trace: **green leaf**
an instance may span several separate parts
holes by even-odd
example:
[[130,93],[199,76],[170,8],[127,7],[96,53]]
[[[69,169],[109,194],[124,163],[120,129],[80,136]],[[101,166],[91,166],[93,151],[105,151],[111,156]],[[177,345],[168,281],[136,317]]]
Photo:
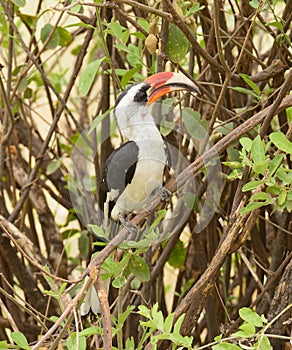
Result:
[[272,185],[268,187],[267,187],[266,191],[269,193],[271,193],[273,195],[279,195],[280,193],[280,186],[277,184],[273,185]]
[[139,18],[138,17],[137,22],[146,32],[149,32],[149,23],[146,19],[140,18]]
[[254,326],[248,323],[243,323],[239,328],[240,330],[232,334],[232,336],[237,337],[241,337],[245,338],[253,336],[256,332],[256,330]]
[[162,124],[161,122],[160,124],[160,133],[165,137],[173,130],[175,126],[175,122],[170,121],[166,120],[163,120]]
[[250,78],[247,74],[239,73],[240,77],[244,80],[247,85],[249,85],[256,94],[258,96],[260,96],[261,92],[259,88]]
[[275,176],[279,178],[283,183],[288,185],[292,183],[292,172],[287,171],[283,168],[279,168],[276,172]]
[[163,330],[164,320],[162,311],[158,310],[158,303],[156,303],[153,307],[151,311],[153,319],[155,325],[155,329]]
[[185,108],[183,111],[183,116],[182,114],[184,124],[188,132],[194,139],[201,140],[206,136],[207,132],[207,124],[206,120],[201,120],[200,117],[200,113],[189,108]]
[[[49,36],[50,36],[51,31],[54,29],[54,26],[49,23],[47,25],[46,23],[42,29],[41,28],[41,33],[40,35],[42,43],[44,44]],[[48,49],[52,49],[56,48],[59,44],[59,40],[60,40],[59,34],[57,30],[55,30],[50,39],[46,47]]]
[[122,77],[121,83],[124,88],[127,84],[128,84],[130,80],[142,67],[142,65],[137,65],[137,66],[131,69],[126,71],[126,72]]
[[285,134],[279,131],[280,132],[274,132],[269,135],[270,140],[274,143],[276,147],[282,151],[287,153],[292,154],[292,142],[289,141],[285,135]]
[[166,318],[164,324],[164,329],[166,333],[170,333],[173,325],[173,322],[175,314],[174,313],[170,313]]
[[264,183],[264,180],[254,180],[252,181],[251,181],[245,184],[242,188],[242,192],[245,192],[250,191],[255,189],[259,186]]
[[139,311],[137,311],[138,314],[145,317],[145,318],[149,318],[151,317],[150,310],[144,305],[139,305],[138,307]]
[[254,326],[248,323],[246,323],[242,324],[239,328],[241,330],[247,333],[251,336],[255,334],[256,331]]
[[169,256],[168,263],[173,267],[178,269],[184,266],[186,258],[186,250],[182,241],[180,240],[178,240],[175,245]]
[[219,335],[214,337],[214,341],[217,342],[221,341],[221,340],[223,336],[222,334]]
[[258,0],[251,0],[249,3],[251,7],[255,8],[256,10],[258,8],[259,4]]
[[54,160],[48,164],[48,165],[46,169],[46,175],[50,175],[54,173],[54,172],[58,170],[62,163],[62,158],[57,159],[59,160]]
[[239,169],[243,168],[243,166],[241,162],[233,161],[224,161],[226,162],[222,162],[222,164],[227,166],[231,168],[232,169]]
[[252,145],[253,142],[252,139],[251,139],[247,137],[241,137],[239,141],[243,148],[248,152],[250,152]]
[[[78,240],[78,246],[80,254],[80,258],[85,260],[89,253],[89,249],[90,245],[89,241],[88,232],[87,230],[83,230],[80,232],[80,236]],[[62,236],[63,238],[63,233]]]
[[143,64],[142,55],[142,47],[134,45],[132,43],[128,45],[127,49],[127,59],[130,64],[133,67],[137,67],[135,66],[139,65]]
[[200,3],[199,2],[195,2],[188,11],[188,9],[187,9],[185,14],[183,15],[186,17],[192,16],[193,15],[197,12],[205,8],[205,5],[200,6]]
[[263,326],[263,322],[260,316],[254,311],[246,307],[244,307],[239,310],[239,316],[245,321],[251,325],[257,327],[261,327]]
[[118,324],[122,327],[124,323],[128,317],[132,312],[135,308],[135,306],[131,305],[129,306],[128,306],[126,310],[118,315]]
[[254,164],[252,168],[256,175],[257,174],[262,174],[264,175],[268,167],[268,162],[267,160],[261,163],[258,163]]
[[258,193],[254,193],[250,198],[250,201],[261,200],[268,200],[270,198],[267,193],[263,192],[256,192]]
[[268,169],[269,169],[270,176],[272,176],[279,167],[281,164],[284,157],[284,154],[279,154],[277,155],[270,161]]
[[258,342],[254,344],[254,349],[265,350],[269,350],[271,349],[271,345],[269,339],[266,335],[261,336]]
[[127,43],[129,36],[129,30],[121,25],[120,23],[114,20],[112,20],[111,23],[107,24],[107,28],[105,32],[111,34],[119,40],[123,42],[125,44]]
[[184,60],[190,48],[190,44],[188,40],[184,34],[179,27],[178,27],[174,24],[171,23],[169,26],[166,41],[166,53],[170,60],[174,62],[175,63],[179,63],[183,60]]
[[62,27],[58,26],[57,29],[57,31],[59,35],[59,45],[63,47],[65,47],[69,45],[72,41],[73,38],[72,37],[71,33]]
[[23,91],[28,87],[29,81],[27,77],[26,76],[22,78],[18,86],[17,90],[22,92]]
[[111,110],[111,109],[109,110],[104,113],[99,115],[93,120],[87,133],[87,135],[90,135],[95,128],[96,130],[96,128],[105,118],[106,117],[110,114]]
[[23,7],[26,6],[26,0],[12,0],[12,1],[15,5],[19,7]]
[[131,337],[127,339],[126,342],[126,350],[132,350],[136,348],[135,343],[135,341],[133,337]]
[[97,225],[92,224],[88,224],[87,226],[89,229],[93,231],[93,233],[97,236],[95,237],[100,237],[100,238],[104,237],[105,238],[109,238],[106,235],[106,234],[103,228]]
[[185,314],[182,314],[178,319],[176,322],[174,326],[173,333],[176,334],[180,334],[180,330],[184,319],[185,318]]
[[48,290],[44,290],[43,292],[44,294],[52,297],[57,299],[59,298],[59,294],[53,291]]
[[283,31],[283,24],[281,22],[277,21],[273,22],[269,22],[264,25],[268,26],[272,26],[277,28],[281,31]]
[[123,276],[116,276],[113,281],[112,283],[113,287],[118,289],[125,285],[126,281],[126,278]]
[[101,334],[101,330],[100,327],[94,326],[90,326],[92,327],[88,327],[82,330],[80,333],[81,336],[91,336],[97,334]]
[[149,232],[156,230],[155,229],[159,224],[165,216],[166,214],[166,210],[164,209],[157,211],[157,216],[154,221],[151,225],[149,229]]
[[250,95],[258,99],[258,95],[253,91],[242,87],[232,87],[232,89],[238,92],[244,93],[245,94]]
[[8,346],[7,341],[0,341],[0,350],[7,350],[8,348]]
[[261,207],[271,204],[273,201],[272,199],[264,202],[253,202],[248,204],[247,206],[240,210],[240,214],[246,214]]
[[265,162],[265,151],[262,140],[261,139],[259,135],[252,141],[251,154],[252,158],[255,164],[261,164]]
[[287,197],[287,191],[284,189],[282,189],[278,198],[278,204],[280,205],[284,205],[285,202]]
[[249,338],[250,336],[250,334],[245,332],[245,331],[240,330],[232,334],[233,337],[240,338]]
[[96,60],[90,63],[85,69],[80,76],[79,83],[78,85],[80,93],[84,96],[88,93],[94,81],[96,75],[102,63],[105,59],[105,56],[101,58]]
[[222,342],[222,343],[217,344],[212,347],[213,350],[240,350],[242,349],[238,346],[234,344],[226,343]]
[[[78,350],[86,350],[86,337],[82,335],[79,333],[74,332],[68,337],[67,341],[67,345],[66,343],[68,349],[72,350],[77,348],[77,343],[78,345]],[[78,338],[78,343],[77,340],[77,336]]]
[[19,332],[12,332],[11,335],[11,337],[14,343],[20,347],[21,349],[25,349],[29,350],[30,348],[28,344],[28,342],[26,338],[23,333]]
[[133,272],[137,279],[138,279],[142,282],[144,282],[149,281],[150,277],[150,273],[149,268],[148,266],[140,256],[133,254],[132,254],[130,258],[129,265],[131,272]]

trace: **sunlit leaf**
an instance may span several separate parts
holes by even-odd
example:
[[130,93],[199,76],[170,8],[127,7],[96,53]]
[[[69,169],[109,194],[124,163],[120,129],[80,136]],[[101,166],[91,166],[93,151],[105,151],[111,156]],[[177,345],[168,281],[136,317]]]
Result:
[[253,97],[258,98],[258,96],[254,91],[247,89],[243,87],[232,87],[232,89],[238,92],[253,96]]
[[255,189],[259,186],[264,183],[264,180],[253,180],[245,184],[242,188],[242,192],[245,192],[250,191]]
[[19,7],[23,7],[26,6],[26,0],[12,0],[12,1],[15,5]]
[[270,140],[274,143],[276,147],[280,149],[282,151],[287,153],[292,154],[292,142],[288,140],[288,139],[285,135],[285,134],[279,131],[280,132],[274,132],[269,135]]
[[284,154],[279,154],[277,155],[270,161],[268,169],[269,169],[269,172],[271,176],[272,176],[279,167],[281,164],[284,157]]
[[256,8],[254,9],[258,8],[259,4],[258,0],[251,0],[249,3],[251,7]]
[[266,26],[270,26],[278,28],[280,31],[283,31],[283,24],[280,22],[278,21],[274,21],[276,22],[269,22],[265,24]]
[[253,202],[248,204],[247,206],[240,210],[240,214],[246,214],[257,209],[267,205],[271,203],[268,201],[264,201],[266,202]]
[[283,205],[285,203],[287,196],[287,192],[284,188],[280,193],[278,199],[278,201],[279,205]]
[[94,61],[89,64],[88,65],[83,72],[80,77],[78,86],[79,88],[80,93],[85,96],[89,91],[93,83],[97,73],[101,65],[105,58],[106,57],[101,58]]
[[247,137],[241,137],[239,141],[243,148],[248,152],[251,150],[252,144],[253,143],[251,139]]
[[59,45],[63,47],[67,46],[71,43],[73,38],[72,37],[71,33],[62,27],[58,26],[57,29],[57,31],[59,35]]
[[28,342],[26,338],[23,333],[19,332],[12,332],[11,335],[11,337],[15,344],[19,346],[21,349],[25,349],[29,350],[30,348],[28,344]]
[[234,344],[229,343],[225,343],[224,342],[217,344],[212,347],[213,350],[240,350],[242,349],[238,346]]
[[126,281],[126,278],[123,276],[116,276],[113,281],[112,283],[113,287],[118,289],[119,288],[120,288],[125,285]]
[[256,94],[258,97],[261,93],[261,92],[259,88],[256,83],[253,82],[247,74],[239,73],[240,77],[244,80],[247,85],[249,85]]
[[265,159],[265,150],[263,144],[263,143],[259,135],[252,141],[251,154],[252,158],[255,163],[262,163]]
[[256,327],[261,327],[263,326],[263,322],[260,315],[259,315],[254,311],[246,307],[244,307],[239,310],[239,316],[245,321],[251,325],[255,326]]
[[57,159],[59,160],[54,160],[49,163],[46,169],[46,174],[49,175],[53,174],[54,172],[58,170],[62,163],[62,158]]

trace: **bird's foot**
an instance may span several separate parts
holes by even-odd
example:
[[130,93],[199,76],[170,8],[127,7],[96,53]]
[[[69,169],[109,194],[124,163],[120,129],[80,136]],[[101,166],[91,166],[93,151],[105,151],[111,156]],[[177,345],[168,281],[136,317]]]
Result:
[[172,193],[172,192],[167,189],[164,187],[159,187],[155,190],[155,194],[158,194],[161,198],[162,201],[167,202],[168,202],[170,197]]
[[119,214],[119,219],[121,223],[128,231],[132,236],[134,236],[136,235],[138,231],[138,226],[124,218],[125,217],[121,214]]

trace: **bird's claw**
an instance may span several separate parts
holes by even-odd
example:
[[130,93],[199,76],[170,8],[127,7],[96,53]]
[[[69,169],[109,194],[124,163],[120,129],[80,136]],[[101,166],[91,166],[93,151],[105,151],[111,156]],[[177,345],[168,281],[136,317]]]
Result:
[[130,234],[134,236],[136,235],[138,231],[138,226],[124,218],[122,214],[119,214],[119,219],[122,225],[127,229]]
[[168,202],[170,197],[172,193],[172,192],[167,189],[164,187],[160,187],[156,189],[155,192],[157,194],[160,196],[162,201],[167,202]]

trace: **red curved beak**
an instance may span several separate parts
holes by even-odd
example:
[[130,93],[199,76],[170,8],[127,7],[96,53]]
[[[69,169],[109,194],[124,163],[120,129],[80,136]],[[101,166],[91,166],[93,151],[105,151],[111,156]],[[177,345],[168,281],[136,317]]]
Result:
[[144,81],[149,83],[150,87],[147,105],[150,105],[161,97],[172,91],[187,90],[197,93],[200,93],[198,88],[193,81],[188,78],[184,75],[179,73],[169,72],[160,72],[149,77]]

